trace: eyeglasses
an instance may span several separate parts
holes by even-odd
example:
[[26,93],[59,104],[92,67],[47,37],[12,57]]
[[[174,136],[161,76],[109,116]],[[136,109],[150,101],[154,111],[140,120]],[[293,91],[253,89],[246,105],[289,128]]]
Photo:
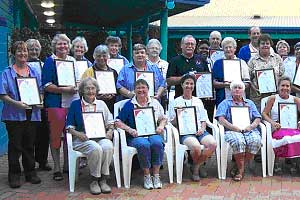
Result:
[[193,43],[189,42],[191,43],[184,43],[185,46],[195,46],[197,44]]

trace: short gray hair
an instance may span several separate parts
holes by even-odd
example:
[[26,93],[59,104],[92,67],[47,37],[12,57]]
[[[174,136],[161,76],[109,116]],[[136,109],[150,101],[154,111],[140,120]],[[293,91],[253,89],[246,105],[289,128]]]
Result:
[[94,49],[93,56],[94,60],[98,55],[103,54],[107,54],[109,57],[109,50],[107,46],[105,45],[101,45],[103,44],[99,45]]
[[56,45],[59,40],[67,41],[69,49],[71,49],[72,46],[71,43],[70,39],[68,38],[66,34],[56,34],[53,39],[51,43],[51,47],[54,54],[56,53]]
[[212,31],[210,34],[209,38],[211,38],[215,35],[222,40],[222,37],[220,32],[218,31]]
[[183,44],[186,39],[189,38],[193,38],[195,40],[195,44],[196,44],[196,40],[193,35],[186,35],[184,36],[183,36],[181,40],[181,44]]
[[230,85],[230,90],[234,90],[232,89],[235,88],[237,86],[241,86],[244,91],[245,89],[245,84],[240,80],[234,80],[236,81],[232,81]]
[[290,51],[290,45],[284,40],[279,40],[276,45],[276,50],[278,53],[279,45],[281,45],[282,44],[286,46],[287,48],[288,54]]
[[161,52],[162,48],[162,46],[159,40],[155,39],[150,39],[148,42],[146,48],[147,46],[147,50],[152,44],[157,44],[159,47]]
[[235,49],[237,46],[237,44],[234,38],[232,37],[225,37],[222,42],[221,45],[224,50],[224,46],[229,45],[227,44],[232,44],[232,45]]
[[39,41],[40,40],[34,39],[28,39],[26,42],[28,50],[30,48],[35,44],[37,45],[40,50],[41,50],[41,45]]
[[84,89],[89,81],[90,82],[96,87],[96,95],[98,94],[100,89],[98,83],[96,79],[91,77],[87,77],[83,79],[82,79],[80,83],[78,88],[78,92],[81,97],[84,95]]
[[87,42],[85,38],[81,36],[77,36],[72,42],[72,45],[71,52],[74,53],[74,47],[76,43],[81,42],[83,44],[84,48],[84,52],[85,54],[88,50]]

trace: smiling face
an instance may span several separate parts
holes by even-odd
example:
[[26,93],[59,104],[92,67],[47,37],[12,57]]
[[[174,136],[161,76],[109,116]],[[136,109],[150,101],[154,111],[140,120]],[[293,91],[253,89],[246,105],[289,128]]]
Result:
[[138,99],[144,98],[148,98],[149,87],[148,89],[147,85],[140,83],[141,84],[137,84],[134,91],[137,98]]
[[182,54],[187,57],[192,57],[194,53],[196,46],[196,41],[195,39],[191,37],[188,37],[183,40],[181,44]]
[[260,40],[259,47],[259,51],[260,55],[270,55],[271,42],[268,40],[262,40],[261,42]]
[[291,91],[291,85],[290,81],[286,80],[282,80],[279,84],[278,89],[279,96],[283,98],[287,98],[289,95]]
[[133,53],[133,57],[134,63],[142,63],[146,62],[146,56],[147,58],[146,50],[144,49],[137,49],[139,50],[134,50]]
[[90,81],[88,81],[84,87],[84,91],[83,96],[86,101],[90,103],[91,103],[95,100],[96,96],[96,89],[97,89],[94,84]]
[[280,56],[284,56],[288,55],[288,47],[286,46],[287,45],[282,43],[278,45],[277,52]]
[[183,82],[181,86],[182,86],[183,90],[184,95],[185,94],[187,94],[191,95],[194,89],[195,85],[194,80],[190,78],[187,79]]
[[117,43],[109,43],[108,46],[109,52],[111,57],[114,58],[116,57],[119,51],[119,49],[120,45]]
[[258,38],[260,37],[261,33],[260,28],[258,27],[253,27],[251,30],[250,35],[249,33],[249,37],[251,41],[251,43],[255,46],[259,45],[258,44]]
[[58,56],[60,58],[64,58],[68,55],[69,51],[68,41],[64,40],[58,40],[55,47],[56,51],[55,53],[57,57]]
[[28,59],[31,60],[36,60],[38,59],[40,55],[41,49],[39,45],[35,43],[34,43],[29,47],[28,45]]
[[208,59],[207,58],[209,54],[209,48],[208,44],[202,43],[204,44],[199,45],[197,51],[197,53],[203,57],[204,59]]
[[94,58],[97,66],[103,67],[107,65],[107,61],[109,57],[109,55],[105,53],[101,53],[96,55],[95,56]]
[[15,59],[16,63],[26,63],[28,59],[28,52],[27,48],[25,44],[21,44],[17,46],[15,53]]
[[161,50],[159,45],[155,43],[151,43],[147,48],[147,52],[149,57],[151,57],[155,58],[159,56]]
[[226,60],[227,59],[234,59],[235,55],[236,49],[231,42],[226,44],[223,46],[223,48]]
[[244,89],[242,86],[238,85],[235,86],[231,89],[231,93],[233,98],[238,98],[238,99],[243,97]]
[[212,35],[209,39],[209,41],[211,49],[218,49],[220,48],[221,40],[221,38],[217,35],[216,34]]
[[300,60],[300,46],[296,46],[294,49],[294,54],[297,60]]
[[74,57],[79,60],[83,58],[85,52],[85,48],[82,42],[77,42],[75,43],[73,49],[74,47]]

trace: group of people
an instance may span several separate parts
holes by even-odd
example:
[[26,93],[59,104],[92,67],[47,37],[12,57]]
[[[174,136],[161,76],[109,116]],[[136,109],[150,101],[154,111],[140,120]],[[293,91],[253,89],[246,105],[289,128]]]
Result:
[[[233,149],[235,165],[232,171],[234,181],[239,181],[243,179],[245,163],[251,160],[261,147],[261,136],[257,127],[263,118],[272,124],[274,142],[277,146],[275,153],[277,157],[298,157],[300,152],[293,143],[299,142],[297,138],[300,132],[294,129],[282,129],[278,121],[278,102],[295,102],[300,110],[300,101],[298,97],[292,96],[291,91],[299,95],[300,89],[292,84],[300,58],[300,42],[294,46],[295,57],[289,56],[290,47],[286,41],[279,41],[276,46],[277,55],[272,48],[272,38],[267,34],[261,34],[260,27],[251,27],[249,30],[250,44],[242,47],[236,57],[237,42],[231,37],[221,38],[221,33],[217,31],[210,32],[209,40],[199,40],[198,45],[195,38],[191,35],[184,36],[181,41],[181,54],[171,59],[169,63],[159,57],[162,47],[158,39],[150,39],[147,45],[137,43],[133,47],[133,59],[131,63],[119,53],[121,42],[119,37],[109,36],[103,44],[98,45],[93,52],[94,62],[89,61],[84,55],[88,50],[87,41],[82,37],[77,37],[72,41],[64,34],[56,34],[51,42],[53,54],[43,62],[39,60],[41,46],[38,40],[18,41],[13,44],[12,51],[15,62],[2,72],[0,80],[0,98],[4,103],[2,114],[2,120],[6,125],[9,139],[8,154],[9,167],[8,178],[10,187],[17,188],[21,186],[21,170],[19,159],[21,155],[26,181],[36,184],[42,182],[35,171],[35,162],[38,162],[40,170],[52,170],[47,161],[49,143],[54,164],[52,180],[59,181],[64,179],[63,173],[68,171],[66,141],[62,141],[62,136],[67,132],[73,136],[73,148],[85,154],[92,179],[90,190],[91,194],[110,193],[112,188],[108,185],[109,169],[113,154],[112,136],[115,128],[125,129],[128,146],[136,147],[139,164],[144,174],[144,189],[158,189],[163,187],[159,172],[163,160],[164,146],[162,135],[168,122],[179,129],[176,108],[194,106],[198,130],[180,137],[180,142],[190,148],[192,180],[198,181],[207,175],[201,166],[215,151],[217,143],[213,136],[206,129],[207,120],[213,121],[214,116],[225,129],[225,139]],[[56,64],[59,60],[73,62],[75,66],[77,61],[87,61],[87,68],[76,86],[59,86]],[[30,106],[21,101],[15,81],[16,77],[36,77],[39,91],[43,100],[41,105]],[[260,113],[260,100],[267,95],[259,93],[256,70],[273,69],[278,83],[278,93],[270,97],[264,110]],[[154,112],[155,134],[147,137],[138,136],[134,109],[152,106]],[[102,112],[105,126],[105,139],[89,139],[85,132],[83,112]],[[212,74],[215,98],[200,99],[195,93],[197,81],[194,74],[207,71]],[[230,110],[232,106],[249,106],[250,124],[243,129],[233,125]],[[109,71],[113,73],[117,93],[107,94],[101,92],[96,75],[96,71]],[[241,65],[241,80],[224,81],[224,60],[239,60]],[[128,99],[115,120],[113,116],[115,102]],[[136,77],[137,72],[151,72],[153,76],[153,86],[145,79]],[[111,59],[121,59],[123,66],[119,69],[109,65]],[[175,100],[169,102],[167,89],[175,85]],[[64,162],[62,169],[60,162],[61,143],[63,144]],[[274,171],[280,172],[280,166],[276,163]],[[36,67],[33,63],[39,62],[41,67]],[[297,166],[292,159],[294,172]],[[246,87],[251,93],[245,93]],[[216,115],[212,115],[216,107]],[[287,144],[287,138],[292,138]]]

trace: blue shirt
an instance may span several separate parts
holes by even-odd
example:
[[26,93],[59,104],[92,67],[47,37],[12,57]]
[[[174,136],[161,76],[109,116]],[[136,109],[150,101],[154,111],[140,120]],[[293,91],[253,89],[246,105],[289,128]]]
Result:
[[249,61],[251,57],[251,53],[249,45],[250,44],[246,45],[240,48],[239,52],[237,57],[243,60],[247,63],[249,62],[247,61]]
[[[223,59],[218,59],[220,60],[215,61],[213,66],[212,73],[213,79],[219,82],[224,82],[223,62]],[[215,88],[216,94],[216,99],[215,103],[216,107],[217,108],[220,103],[225,99],[225,89],[223,88]]]
[[[133,63],[129,63],[129,64],[124,66],[121,70],[118,76],[116,87],[119,89],[123,87],[129,90],[129,91],[133,91],[134,90],[135,74],[138,70],[137,69],[134,65]],[[151,65],[147,60],[146,62],[146,71],[154,72],[154,89],[156,94],[157,92],[159,87],[165,87],[165,81],[157,65]]]
[[[0,95],[7,95],[11,98],[17,101],[20,101],[20,96],[19,96],[17,87],[16,82],[16,77],[18,77],[17,73],[15,71],[12,66],[10,66],[4,70],[1,75],[0,84]],[[26,110],[17,108],[14,105],[6,103],[7,102],[3,101],[4,104],[2,112],[2,121],[26,121]],[[29,66],[29,71],[30,77],[36,77],[39,88],[41,91],[41,82],[39,74],[35,69]],[[39,121],[41,120],[40,115],[40,109],[36,108],[37,107],[32,107],[32,110],[31,121]]]
[[[226,117],[225,118],[228,122],[232,123],[231,112],[230,110],[231,106],[243,106],[243,105],[237,105],[233,103],[233,101],[232,97],[231,97],[222,101],[219,105],[216,112],[215,119],[216,117],[217,121],[220,116]],[[256,107],[253,101],[252,101],[248,99],[244,99],[244,105],[249,107],[249,114],[251,123],[257,118],[261,118],[261,116]]]

